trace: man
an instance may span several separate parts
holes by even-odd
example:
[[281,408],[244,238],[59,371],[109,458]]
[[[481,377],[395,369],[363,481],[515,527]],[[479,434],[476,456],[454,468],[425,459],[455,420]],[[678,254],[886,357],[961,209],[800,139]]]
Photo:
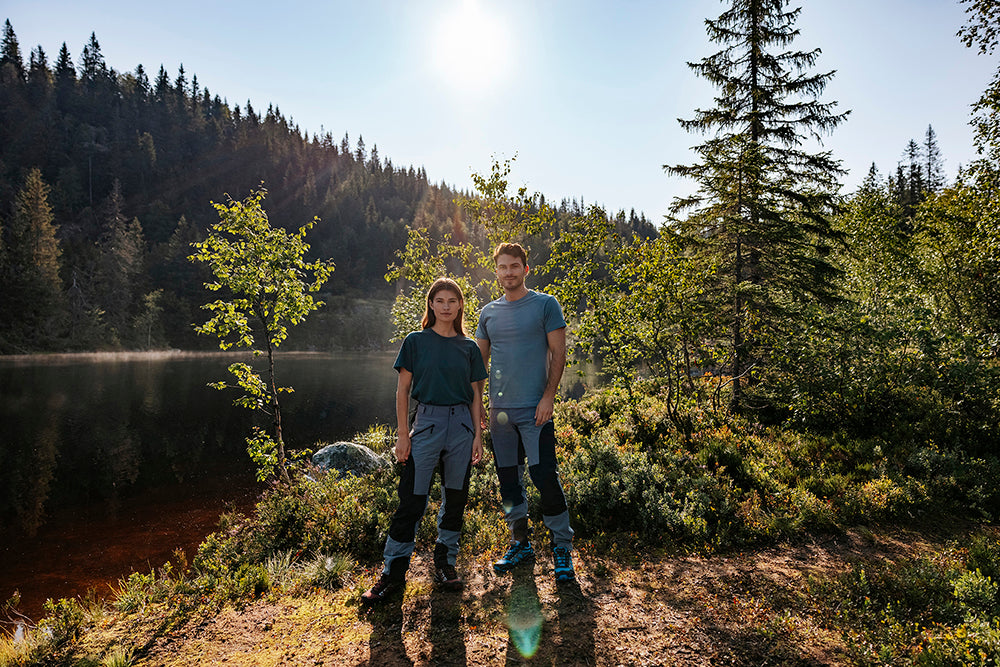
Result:
[[494,251],[496,276],[505,294],[483,308],[475,335],[485,364],[490,367],[490,427],[495,462],[506,521],[511,530],[512,542],[502,559],[493,564],[497,573],[508,572],[520,563],[534,560],[534,551],[529,539],[527,504],[522,482],[525,460],[532,480],[540,494],[543,521],[551,534],[556,581],[570,581],[576,578],[571,555],[573,531],[570,525],[566,502],[556,466],[554,425],[552,419],[555,396],[564,370],[566,358],[566,326],[560,305],[554,297],[528,289],[524,281],[530,270],[524,248],[515,243],[502,243]]

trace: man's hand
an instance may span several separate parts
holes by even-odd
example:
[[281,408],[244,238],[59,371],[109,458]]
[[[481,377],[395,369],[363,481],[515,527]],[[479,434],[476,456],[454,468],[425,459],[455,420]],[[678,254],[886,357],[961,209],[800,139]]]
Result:
[[411,441],[409,433],[404,433],[398,435],[395,447],[395,454],[396,458],[399,463],[405,463],[409,457],[411,452]]
[[553,418],[554,408],[554,398],[546,396],[543,396],[536,408],[535,417],[536,426],[540,426]]

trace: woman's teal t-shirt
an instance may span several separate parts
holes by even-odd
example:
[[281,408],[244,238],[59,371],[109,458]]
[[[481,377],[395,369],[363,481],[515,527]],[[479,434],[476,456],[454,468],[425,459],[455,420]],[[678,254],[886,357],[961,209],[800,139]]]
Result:
[[487,374],[479,348],[474,341],[464,336],[444,337],[429,328],[407,334],[394,364],[395,369],[405,368],[413,374],[411,397],[421,403],[442,406],[462,404],[471,404],[475,397],[471,383],[486,379]]

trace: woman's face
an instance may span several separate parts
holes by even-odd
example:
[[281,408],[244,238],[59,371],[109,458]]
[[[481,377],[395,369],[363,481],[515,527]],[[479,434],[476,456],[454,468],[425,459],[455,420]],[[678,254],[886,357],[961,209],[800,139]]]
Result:
[[461,297],[454,292],[448,289],[441,289],[432,298],[430,304],[431,309],[434,313],[437,320],[443,323],[452,323],[462,312],[462,302]]

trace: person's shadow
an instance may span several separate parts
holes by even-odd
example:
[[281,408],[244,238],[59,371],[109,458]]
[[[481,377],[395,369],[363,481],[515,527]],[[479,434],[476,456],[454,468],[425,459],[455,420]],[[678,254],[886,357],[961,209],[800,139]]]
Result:
[[372,626],[372,630],[369,640],[369,655],[368,666],[373,667],[388,667],[405,666],[412,667],[414,663],[409,659],[402,639],[403,619],[403,596],[401,591],[378,605],[363,610]]
[[594,604],[581,589],[578,581],[577,580],[557,584],[557,612],[562,640],[560,652],[560,663],[567,665],[597,665],[594,635],[596,626]]
[[430,624],[428,638],[431,645],[429,664],[436,665],[463,666],[467,665],[467,659],[462,612],[462,591],[443,590],[436,587],[430,597]]
[[544,620],[541,604],[532,567],[518,567],[511,572],[512,579],[507,606],[507,622],[509,637],[507,652],[508,657],[515,654],[524,659],[529,659],[534,656],[540,645]]

